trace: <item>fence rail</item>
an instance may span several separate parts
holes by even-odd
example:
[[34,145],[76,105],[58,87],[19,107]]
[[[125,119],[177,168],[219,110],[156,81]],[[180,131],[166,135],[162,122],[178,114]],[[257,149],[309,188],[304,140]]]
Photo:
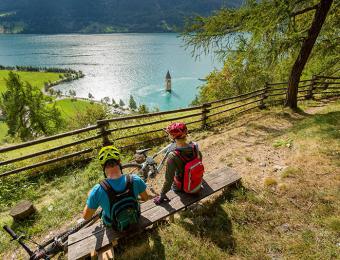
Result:
[[[184,120],[191,130],[205,128],[217,122],[256,109],[262,109],[269,105],[279,104],[285,101],[288,82],[279,82],[277,83],[266,83],[263,88],[235,96],[217,100],[198,106],[174,110],[139,115],[135,115],[102,120],[97,121],[97,124],[88,127],[11,146],[0,148],[0,178],[21,172],[35,172],[43,167],[47,167],[61,161],[74,162],[74,158],[89,159],[93,157],[96,150],[102,146],[113,142],[122,149],[128,149],[163,140],[166,136],[162,129],[171,121]],[[329,96],[340,96],[340,77],[315,76],[311,79],[301,80],[298,92],[298,100],[328,97]]]

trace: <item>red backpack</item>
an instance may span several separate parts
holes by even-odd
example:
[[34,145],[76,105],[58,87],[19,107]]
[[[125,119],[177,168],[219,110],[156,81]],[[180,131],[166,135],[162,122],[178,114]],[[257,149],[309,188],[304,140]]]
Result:
[[192,193],[197,193],[200,191],[202,182],[203,181],[204,167],[201,160],[198,156],[198,150],[195,144],[191,144],[192,150],[193,148],[194,158],[189,160],[184,158],[177,149],[173,152],[185,163],[184,172],[181,178],[177,176],[174,177],[174,181],[177,187],[187,193],[194,194]]

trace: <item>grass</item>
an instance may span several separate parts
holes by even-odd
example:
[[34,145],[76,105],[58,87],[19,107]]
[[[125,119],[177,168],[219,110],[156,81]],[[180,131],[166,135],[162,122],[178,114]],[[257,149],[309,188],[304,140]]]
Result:
[[63,99],[61,100],[57,100],[56,103],[58,108],[60,109],[62,118],[66,120],[71,120],[75,117],[78,112],[86,110],[88,107],[93,106],[99,106],[99,104],[94,104],[96,103],[91,104],[90,102],[82,100],[74,100],[74,101],[70,99]]
[[292,166],[285,168],[281,175],[282,178],[293,178],[297,176],[300,172],[301,170],[294,167],[290,167]]
[[3,122],[0,122],[0,143],[3,143],[3,139],[4,139],[8,130],[7,124]]
[[[130,149],[139,148],[143,145],[145,141],[155,138],[160,138],[165,136],[162,129],[168,125],[169,121],[143,126],[139,126],[140,124],[152,122],[160,120],[165,120],[199,112],[197,110],[193,112],[181,112],[168,115],[163,115],[116,122],[109,124],[108,129],[115,129],[127,126],[136,126],[129,129],[115,131],[108,137],[112,140],[115,140],[115,146],[122,147],[131,145]],[[48,149],[92,136],[97,135],[98,133],[98,129],[84,133],[71,136],[52,141],[47,142],[8,152],[1,154],[2,160],[12,159],[43,150]],[[99,147],[103,141],[99,137],[98,139],[78,145],[74,145],[70,147],[37,157],[9,165],[1,168],[0,173],[3,172],[25,166],[31,165],[38,162],[62,156],[67,154],[85,149],[91,147]],[[87,106],[99,106],[96,104],[92,104],[80,101],[60,100],[58,102],[58,106],[63,108],[63,116],[70,122],[67,124],[71,125],[70,120],[76,120],[76,111],[85,110]],[[33,174],[56,166],[52,166],[47,168],[34,169],[30,171]],[[199,128],[200,122],[190,125],[190,130]],[[188,122],[200,119],[200,114],[198,116],[194,116],[185,121]],[[136,136],[133,136],[137,134],[146,132],[148,131],[154,131],[150,133]],[[155,140],[155,143],[159,143],[163,140]],[[87,155],[91,156],[95,155],[96,152]],[[155,129],[161,130],[154,133]],[[146,144],[148,145],[152,145],[151,143]],[[126,138],[126,137],[131,136],[133,137]],[[137,146],[136,143],[140,143]]]
[[[50,81],[55,81],[59,79],[59,75],[64,75],[60,73],[40,72],[27,72],[15,71],[20,77],[24,82],[28,82],[33,86],[39,87],[41,89],[45,88],[44,87],[44,83]],[[5,78],[9,78],[8,77],[9,70],[0,70],[0,93],[4,92],[6,89],[6,85]]]
[[290,139],[285,140],[279,139],[277,140],[275,140],[273,144],[274,147],[277,148],[282,147],[286,147],[290,148],[292,146],[292,142],[294,142]]
[[266,179],[265,177],[264,184],[264,185],[269,187],[270,186],[276,186],[278,183],[276,179],[272,177],[267,177]]
[[[337,161],[340,149],[339,135],[340,101],[326,106],[319,115],[304,115],[298,120],[291,119],[292,125],[278,132],[271,131],[266,138],[269,146],[276,140],[294,140],[294,149],[288,149],[291,166],[279,173],[282,179],[274,178],[277,184],[268,189],[255,189],[257,180],[245,179],[244,187],[217,195],[211,200],[204,202],[201,207],[182,212],[172,225],[164,224],[157,228],[120,243],[116,251],[116,259],[295,259],[336,259],[339,250],[337,246],[339,233],[340,197],[338,189],[339,180]],[[68,225],[74,224],[84,205],[88,190],[102,178],[102,173],[95,161],[84,167],[70,167],[34,176],[11,177],[1,180],[0,199],[0,225],[9,224],[17,231],[22,229],[40,241],[52,231],[58,231]],[[38,214],[30,220],[14,224],[8,215],[9,207],[23,198],[33,200],[38,210]],[[18,245],[10,242],[9,237],[0,230],[0,252],[4,252],[2,256],[8,257]],[[273,115],[273,120],[281,120]],[[248,166],[249,159],[244,161]],[[249,154],[249,158],[256,158]]]

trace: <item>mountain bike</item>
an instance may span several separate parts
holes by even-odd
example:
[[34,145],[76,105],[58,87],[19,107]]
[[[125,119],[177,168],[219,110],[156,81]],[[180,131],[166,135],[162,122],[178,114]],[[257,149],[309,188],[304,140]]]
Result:
[[[172,142],[153,155],[152,156],[148,156],[147,152],[153,148],[148,148],[140,150],[136,150],[135,157],[135,162],[127,163],[122,165],[124,173],[133,174],[133,173],[139,175],[145,182],[150,178],[154,178],[162,169],[168,156],[170,152],[175,150],[176,145],[175,142]],[[161,163],[157,163],[155,159],[162,154],[164,154],[160,162]]]
[[[67,242],[69,235],[78,232],[79,230],[92,224],[100,217],[101,212],[94,214],[89,220],[85,220],[78,224],[74,227],[68,230],[41,244],[39,244],[23,235],[19,235],[14,232],[11,228],[6,225],[2,228],[12,237],[13,241],[16,240],[23,248],[28,254],[30,260],[50,259],[57,254],[63,251],[67,252]],[[24,241],[30,242],[36,245],[37,249],[33,251]]]
[[[19,243],[28,254],[30,260],[50,259],[57,254],[63,251],[66,252],[67,250],[67,243],[68,237],[72,234],[77,232],[84,227],[90,226],[92,224],[100,217],[101,211],[92,216],[89,220],[85,220],[78,224],[74,227],[68,230],[41,244],[39,244],[32,240],[27,238],[22,235],[17,235],[11,228],[6,225],[2,228],[15,240]],[[169,153],[175,149],[175,144],[176,143],[172,142],[153,155],[149,157],[147,153],[151,148],[144,149],[140,150],[136,150],[135,158],[135,162],[127,163],[121,166],[125,173],[131,174],[135,173],[142,177],[146,181],[150,178],[154,178],[162,169],[169,154]],[[32,250],[25,242],[25,241],[33,243],[37,246],[37,250]],[[164,154],[159,164],[154,159],[162,154]]]

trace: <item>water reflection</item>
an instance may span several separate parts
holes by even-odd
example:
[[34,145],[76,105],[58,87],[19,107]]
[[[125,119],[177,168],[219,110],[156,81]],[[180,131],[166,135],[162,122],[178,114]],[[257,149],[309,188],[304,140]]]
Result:
[[[204,84],[197,79],[205,77],[215,67],[219,65],[209,57],[202,57],[199,61],[195,61],[191,56],[190,52],[181,47],[184,43],[174,34],[111,34],[107,35],[0,35],[0,64],[7,65],[22,65],[68,67],[85,72],[85,78],[56,87],[66,94],[71,89],[76,91],[77,96],[87,97],[89,92],[98,100],[106,96],[117,100],[122,99],[126,104],[131,93],[138,103],[144,103],[152,107],[156,106],[163,110],[185,107],[194,99],[198,86]],[[164,80],[167,70],[171,72],[173,93],[164,93]]]

